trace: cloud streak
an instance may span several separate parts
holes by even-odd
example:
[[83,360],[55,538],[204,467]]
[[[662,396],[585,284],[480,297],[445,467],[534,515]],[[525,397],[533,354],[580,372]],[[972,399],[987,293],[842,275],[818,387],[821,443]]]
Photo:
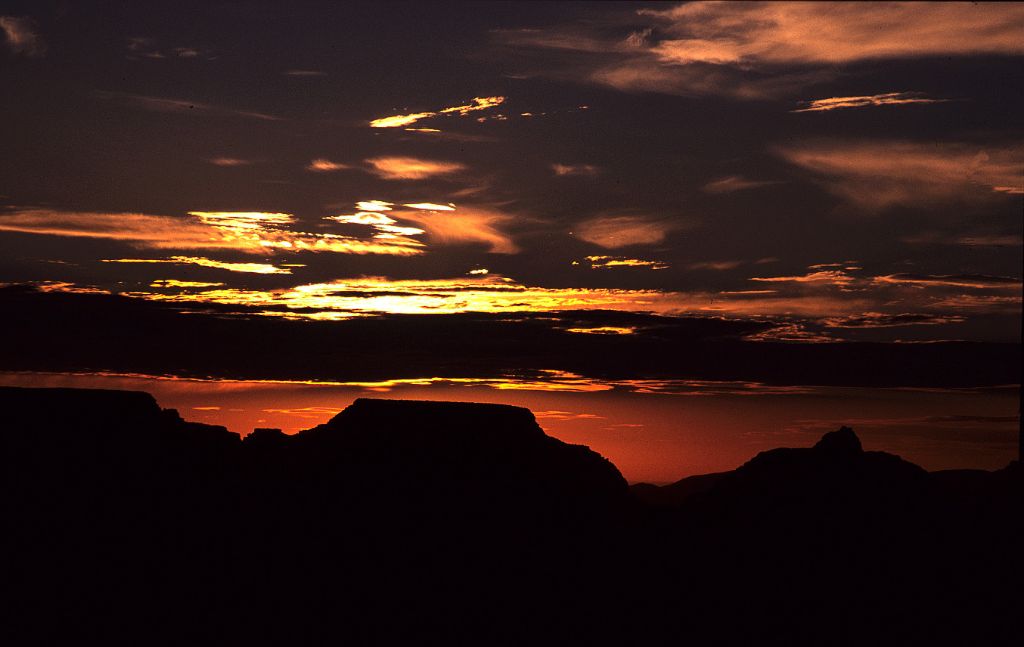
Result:
[[836,195],[869,210],[877,210],[894,205],[913,205],[957,198],[976,198],[998,194],[1024,194],[1021,171],[1024,160],[1019,146],[982,146],[957,143],[938,144],[903,141],[848,141],[835,140],[779,147],[774,152],[788,162],[818,174],[826,187]]
[[861,96],[834,97],[812,100],[805,103],[804,107],[791,111],[795,113],[820,112],[843,109],[890,105],[925,104],[943,103],[950,101],[946,99],[935,99],[927,98],[919,93],[907,92],[896,92],[873,95]]
[[616,249],[633,245],[654,244],[662,242],[669,231],[680,228],[683,223],[674,223],[642,216],[633,216],[602,216],[583,221],[576,226],[574,233],[578,238],[607,249]]
[[420,180],[451,175],[465,169],[464,165],[460,163],[422,159],[411,157],[380,157],[367,159],[366,162],[370,165],[372,173],[385,180]]
[[733,175],[720,178],[712,181],[703,186],[702,190],[707,193],[715,195],[732,193],[746,190],[755,189],[776,184],[779,182],[771,181],[751,180],[738,175]]
[[128,258],[116,259],[105,259],[101,262],[110,263],[149,264],[160,264],[193,265],[225,270],[231,272],[265,274],[291,274],[291,267],[277,266],[272,264],[228,262],[219,261],[203,257],[175,256],[165,259],[132,259]]
[[476,97],[472,99],[471,103],[444,108],[434,111],[419,112],[380,118],[370,121],[370,126],[374,128],[398,128],[410,126],[421,120],[444,115],[450,115],[465,116],[473,112],[490,109],[502,104],[507,98],[500,96]]
[[306,251],[357,254],[413,255],[422,253],[423,243],[408,238],[398,237],[382,240],[326,233],[321,234],[296,231],[291,228],[295,221],[291,214],[255,212],[189,212],[189,218],[130,213],[69,212],[43,209],[30,209],[0,215],[0,231],[5,231],[43,235],[119,240],[141,248],[164,249],[226,249],[251,254]]

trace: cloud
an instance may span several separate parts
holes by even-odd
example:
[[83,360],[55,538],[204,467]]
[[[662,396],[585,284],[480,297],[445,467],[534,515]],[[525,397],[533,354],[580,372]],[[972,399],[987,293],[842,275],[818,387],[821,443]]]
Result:
[[592,176],[596,175],[601,171],[598,167],[587,164],[569,165],[556,163],[551,165],[553,172],[558,176]]
[[36,32],[33,22],[30,18],[9,16],[0,16],[0,29],[9,48],[13,53],[31,57],[39,57],[45,54],[46,48],[45,44]]
[[324,158],[319,158],[312,160],[306,168],[306,170],[314,172],[332,172],[352,168],[348,165],[332,161]]
[[857,96],[835,97],[813,100],[806,102],[803,108],[791,111],[795,113],[828,111],[841,109],[889,105],[925,104],[943,103],[950,101],[946,99],[935,99],[925,98],[921,93],[905,92],[897,92],[865,96]]
[[1024,53],[1024,41],[1020,36],[1024,27],[1024,6],[1018,4],[918,3],[911,2],[857,3],[828,2],[816,3],[785,2],[741,3],[687,3],[663,10],[643,9],[638,13],[656,18],[658,27],[669,36],[652,47],[663,61],[675,63],[749,64],[764,63],[780,64],[811,63],[828,65],[866,60],[988,54],[1014,55]]
[[372,172],[386,180],[420,180],[440,176],[449,175],[464,170],[465,166],[459,163],[429,160],[410,157],[379,157],[365,160],[372,168]]
[[212,158],[208,160],[213,165],[225,167],[231,167],[251,165],[256,162],[254,160],[226,157],[219,157],[215,158]]
[[503,228],[515,220],[512,215],[489,208],[470,206],[458,206],[435,210],[425,210],[419,207],[394,213],[397,218],[414,222],[426,229],[431,242],[443,244],[484,243],[491,253],[512,254],[519,252],[519,248]]
[[601,21],[579,22],[544,30],[530,29],[496,31],[495,38],[507,47],[546,50],[555,54],[538,73],[561,78],[567,77],[629,91],[645,91],[684,95],[725,95],[747,100],[790,96],[808,86],[836,78],[838,66],[871,60],[984,55],[1018,55],[1024,52],[1024,4],[908,3],[689,2],[666,8],[642,8],[631,15],[610,10]]
[[168,48],[159,48],[156,39],[145,37],[132,37],[127,39],[127,48],[130,53],[129,60],[135,60],[139,57],[158,60],[171,58],[190,59],[203,58],[207,60],[212,60],[216,57],[211,57],[209,52],[196,47],[179,46]]
[[903,242],[916,245],[950,245],[972,247],[1018,247],[1024,244],[1024,239],[1018,234],[980,233],[956,234],[945,234],[937,232],[924,232],[902,238]]
[[282,266],[260,263],[245,263],[217,261],[203,257],[174,256],[166,259],[105,259],[101,262],[109,263],[154,264],[166,263],[171,264],[188,264],[225,270],[233,272],[263,274],[291,274],[291,268],[295,265]]
[[963,316],[913,313],[906,313],[890,314],[875,312],[867,312],[862,314],[842,317],[823,318],[820,323],[830,328],[885,328],[924,325],[940,325],[963,322],[965,320]]
[[282,121],[281,117],[265,113],[239,110],[200,102],[156,97],[117,92],[97,91],[97,96],[122,101],[129,105],[150,111],[179,113],[184,114],[199,114],[211,116],[227,116],[240,117],[262,121]]
[[600,216],[580,223],[573,232],[581,239],[608,249],[612,249],[641,244],[652,244],[662,242],[669,231],[680,228],[681,223],[672,223],[640,216]]
[[[669,264],[664,262],[622,257],[598,255],[585,256],[585,260],[589,262],[591,269],[620,268],[624,267],[629,268],[641,268],[655,270],[660,270],[670,268]],[[579,264],[576,260],[573,265]]]
[[292,230],[294,218],[291,214],[254,212],[189,212],[190,218],[127,213],[68,212],[44,209],[28,209],[0,215],[0,230],[33,234],[120,240],[142,248],[165,249],[228,249],[250,254],[304,251],[361,254],[413,255],[422,253],[423,244],[419,241],[397,236],[384,240],[326,233],[316,234]]
[[771,181],[766,181],[750,180],[737,175],[720,178],[712,181],[702,187],[702,191],[712,194],[725,194],[777,184],[779,182]]
[[412,113],[375,119],[369,122],[372,128],[396,128],[408,126],[421,120],[442,115],[450,115],[465,116],[472,112],[493,108],[503,103],[506,98],[501,96],[494,96],[490,97],[474,97],[471,103],[444,108],[434,111]]
[[777,147],[774,152],[788,162],[819,174],[827,188],[835,194],[868,210],[876,210],[893,205],[912,205],[958,198],[978,197],[1000,193],[1023,194],[1021,170],[1024,159],[1020,147],[1007,145],[986,147],[957,143],[920,143],[904,141],[825,141],[814,143]]
[[225,283],[215,282],[187,281],[172,279],[159,279],[150,283],[150,287],[159,288],[199,288],[222,287]]
[[982,289],[1002,289],[1019,290],[1021,286],[1021,279],[1017,278],[974,274],[952,275],[927,275],[907,273],[899,273],[883,276],[874,277],[874,281],[885,284],[907,285],[914,286],[940,286]]
[[326,76],[325,72],[317,70],[295,69],[285,71],[284,75],[296,77],[309,77]]
[[694,262],[687,265],[687,269],[694,270],[702,270],[725,271],[734,269],[744,264],[744,261],[703,261],[699,262]]

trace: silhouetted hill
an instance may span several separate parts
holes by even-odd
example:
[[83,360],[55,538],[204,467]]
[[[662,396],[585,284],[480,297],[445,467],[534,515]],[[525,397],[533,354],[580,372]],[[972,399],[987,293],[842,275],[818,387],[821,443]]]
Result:
[[527,409],[499,405],[360,399],[325,424],[290,437],[275,429],[260,429],[242,440],[222,428],[186,422],[143,392],[3,388],[0,397],[5,423],[0,438],[6,551],[5,584],[14,594],[3,644],[291,645],[302,644],[882,644],[1013,644],[1017,598],[1005,590],[1020,571],[1019,466],[988,474],[969,470],[930,474],[894,455],[863,450],[852,429],[831,432],[812,448],[765,451],[734,471],[690,478],[665,488],[635,487],[633,499],[616,467],[589,449],[548,438]]

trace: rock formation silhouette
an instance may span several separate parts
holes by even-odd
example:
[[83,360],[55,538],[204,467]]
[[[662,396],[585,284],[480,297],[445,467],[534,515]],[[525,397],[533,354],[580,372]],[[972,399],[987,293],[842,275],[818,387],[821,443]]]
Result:
[[1019,466],[995,472],[970,470],[930,473],[889,453],[865,451],[848,427],[825,435],[814,447],[765,451],[732,472],[692,477],[666,487],[628,486],[613,464],[592,451],[547,437],[528,410],[499,405],[360,399],[325,424],[291,436],[261,428],[243,440],[221,427],[189,423],[142,392],[0,388],[6,588],[12,593],[3,644],[291,645],[300,644],[831,644],[1001,644],[1018,639],[1016,576],[1020,574]]

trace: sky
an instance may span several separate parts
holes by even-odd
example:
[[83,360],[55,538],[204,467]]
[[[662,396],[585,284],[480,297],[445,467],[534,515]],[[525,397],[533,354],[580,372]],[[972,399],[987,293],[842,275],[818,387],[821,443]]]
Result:
[[736,466],[764,443],[806,445],[835,423],[860,420],[870,448],[896,450],[928,467],[998,467],[1017,454],[1024,186],[1024,5],[1013,3],[469,3],[2,3],[0,11],[0,297],[8,349],[0,361],[0,382],[15,384],[131,385],[157,393],[186,416],[245,432],[262,424],[294,431],[317,424],[359,395],[499,401],[533,407],[550,433],[603,450],[632,479],[659,480]]

